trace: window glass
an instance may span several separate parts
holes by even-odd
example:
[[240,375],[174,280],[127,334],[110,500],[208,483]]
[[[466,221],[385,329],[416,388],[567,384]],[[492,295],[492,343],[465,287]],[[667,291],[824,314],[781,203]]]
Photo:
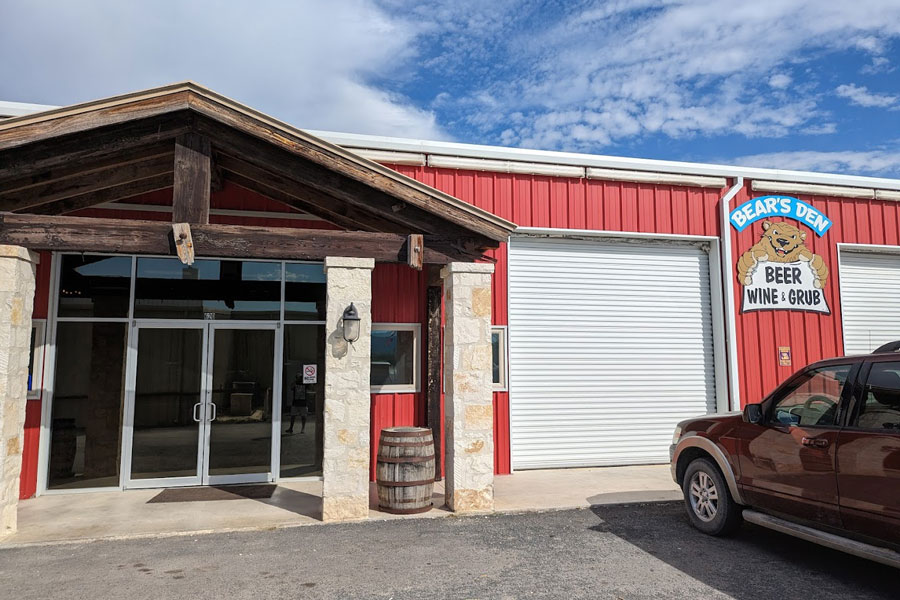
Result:
[[219,260],[196,260],[192,266],[185,265],[175,258],[137,258],[134,314],[135,318],[272,320],[280,317],[281,275],[281,264],[274,262],[231,261]]
[[325,321],[326,280],[323,265],[316,263],[286,263],[285,268],[285,320],[298,320]]
[[492,382],[495,388],[506,388],[506,357],[505,330],[501,328],[494,328],[491,333],[492,353]]
[[775,403],[773,415],[774,422],[786,425],[813,426],[823,426],[834,425],[843,388],[852,365],[836,365],[808,371],[800,382]]
[[27,384],[28,398],[39,398],[41,394],[43,363],[45,322],[42,320],[33,320],[32,325]]
[[49,471],[49,489],[118,486],[127,338],[127,324],[123,322],[61,322],[57,324],[55,390],[52,406]]
[[887,430],[900,431],[900,362],[877,362],[873,364],[866,383],[863,399],[855,425],[861,428],[883,431]]
[[324,325],[294,325],[285,325],[283,352],[283,377],[281,411],[281,446],[280,477],[290,477],[320,475],[322,470],[323,434],[325,330]]
[[61,262],[58,317],[128,317],[132,261],[131,257],[115,256],[62,255]]
[[409,386],[413,392],[416,383],[414,363],[415,345],[415,332],[411,330],[383,329],[373,329],[371,338],[372,350],[371,376],[370,377],[371,385],[376,387],[387,386]]

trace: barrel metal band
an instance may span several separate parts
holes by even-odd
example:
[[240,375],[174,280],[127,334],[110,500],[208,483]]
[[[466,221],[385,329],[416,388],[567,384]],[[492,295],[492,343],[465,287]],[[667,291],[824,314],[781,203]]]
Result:
[[395,432],[388,430],[382,430],[382,435],[389,437],[420,437],[424,435],[427,435],[432,433],[431,429],[426,428],[419,431],[401,431]]
[[431,461],[435,459],[435,455],[430,456],[416,457],[387,457],[377,456],[377,462],[394,463],[417,463]]
[[424,480],[403,482],[387,481],[379,479],[377,480],[377,484],[382,486],[389,487],[409,487],[422,485],[433,484],[435,480],[434,478]]
[[399,447],[425,447],[434,445],[434,441],[430,440],[422,442],[397,442],[386,440],[381,440],[380,446]]
[[394,514],[413,514],[422,513],[430,511],[433,507],[433,502],[423,507],[415,508],[397,509],[379,505],[379,509],[383,512]]

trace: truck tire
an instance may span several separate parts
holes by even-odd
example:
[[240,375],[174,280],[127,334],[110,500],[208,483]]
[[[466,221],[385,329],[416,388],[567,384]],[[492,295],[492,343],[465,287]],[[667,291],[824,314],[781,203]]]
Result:
[[735,533],[742,523],[741,508],[733,499],[726,482],[719,469],[712,461],[706,458],[697,458],[688,465],[683,478],[682,489],[689,519],[694,527],[704,533],[715,536],[726,536]]

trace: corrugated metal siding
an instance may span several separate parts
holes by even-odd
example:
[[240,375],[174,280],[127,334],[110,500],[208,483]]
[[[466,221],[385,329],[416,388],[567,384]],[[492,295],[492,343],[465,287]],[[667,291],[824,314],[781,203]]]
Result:
[[[36,492],[40,433],[42,398],[26,400],[26,405],[20,478],[19,499],[31,498]],[[40,252],[36,273],[35,291],[32,314],[34,319],[47,319],[48,305],[51,271],[51,254],[47,252]],[[42,387],[43,382],[37,382]],[[46,372],[46,364],[43,371]]]
[[[829,277],[824,291],[831,315],[800,312],[775,311],[741,314],[736,317],[741,399],[742,404],[759,401],[776,386],[798,369],[814,361],[844,354],[842,338],[842,312],[839,289],[841,277],[838,260],[838,243],[896,245],[900,242],[900,203],[883,200],[862,200],[801,194],[795,196],[819,210],[833,221],[833,225],[822,238],[807,229],[806,245],[813,252],[822,256],[829,269]],[[732,248],[735,261],[760,238],[761,220],[739,233],[734,232]],[[792,352],[792,366],[778,366],[777,353],[779,346],[789,346]],[[751,191],[748,181],[745,188],[732,202],[732,208],[759,194]],[[736,307],[740,307],[741,285],[735,284]]]
[[844,329],[843,333],[846,354],[863,354],[871,352],[883,344],[900,339],[900,256],[844,251],[841,255],[841,291]]
[[513,467],[517,469],[656,463],[668,462],[668,449],[675,425],[683,419],[716,410],[709,262],[706,250],[683,243],[634,243],[554,239],[514,238],[510,251],[510,412]]
[[[509,220],[523,227],[554,227],[559,228],[718,236],[718,213],[716,208],[722,192],[715,190],[622,182],[472,171],[418,166],[388,165],[399,172]],[[509,392],[494,392],[495,473],[510,474],[509,405]],[[507,325],[507,249],[504,243],[493,255],[497,260],[493,282],[493,324]]]
[[372,322],[391,323],[421,323],[423,337],[420,341],[420,391],[416,393],[390,393],[372,394],[371,413],[371,449],[370,478],[374,480],[380,431],[385,427],[406,426],[426,426],[425,396],[422,385],[424,380],[425,334],[426,327],[425,300],[427,281],[426,271],[417,271],[400,264],[379,264],[375,268],[372,275]]

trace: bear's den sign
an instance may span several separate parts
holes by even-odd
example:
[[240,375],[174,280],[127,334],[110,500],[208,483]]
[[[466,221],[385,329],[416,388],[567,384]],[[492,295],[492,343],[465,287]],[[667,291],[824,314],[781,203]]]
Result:
[[764,196],[751,199],[733,210],[730,214],[730,221],[737,231],[742,231],[747,227],[758,220],[772,217],[781,217],[794,219],[813,230],[820,237],[825,234],[832,225],[831,221],[822,213],[810,205],[796,198],[787,196]]
[[814,254],[805,245],[807,234],[795,226],[783,221],[775,222],[765,220],[762,225],[762,234],[758,242],[742,254],[737,264],[737,277],[743,288],[743,294],[741,312],[765,310],[781,310],[808,311],[831,314],[823,291],[827,282],[828,270],[821,256]]

